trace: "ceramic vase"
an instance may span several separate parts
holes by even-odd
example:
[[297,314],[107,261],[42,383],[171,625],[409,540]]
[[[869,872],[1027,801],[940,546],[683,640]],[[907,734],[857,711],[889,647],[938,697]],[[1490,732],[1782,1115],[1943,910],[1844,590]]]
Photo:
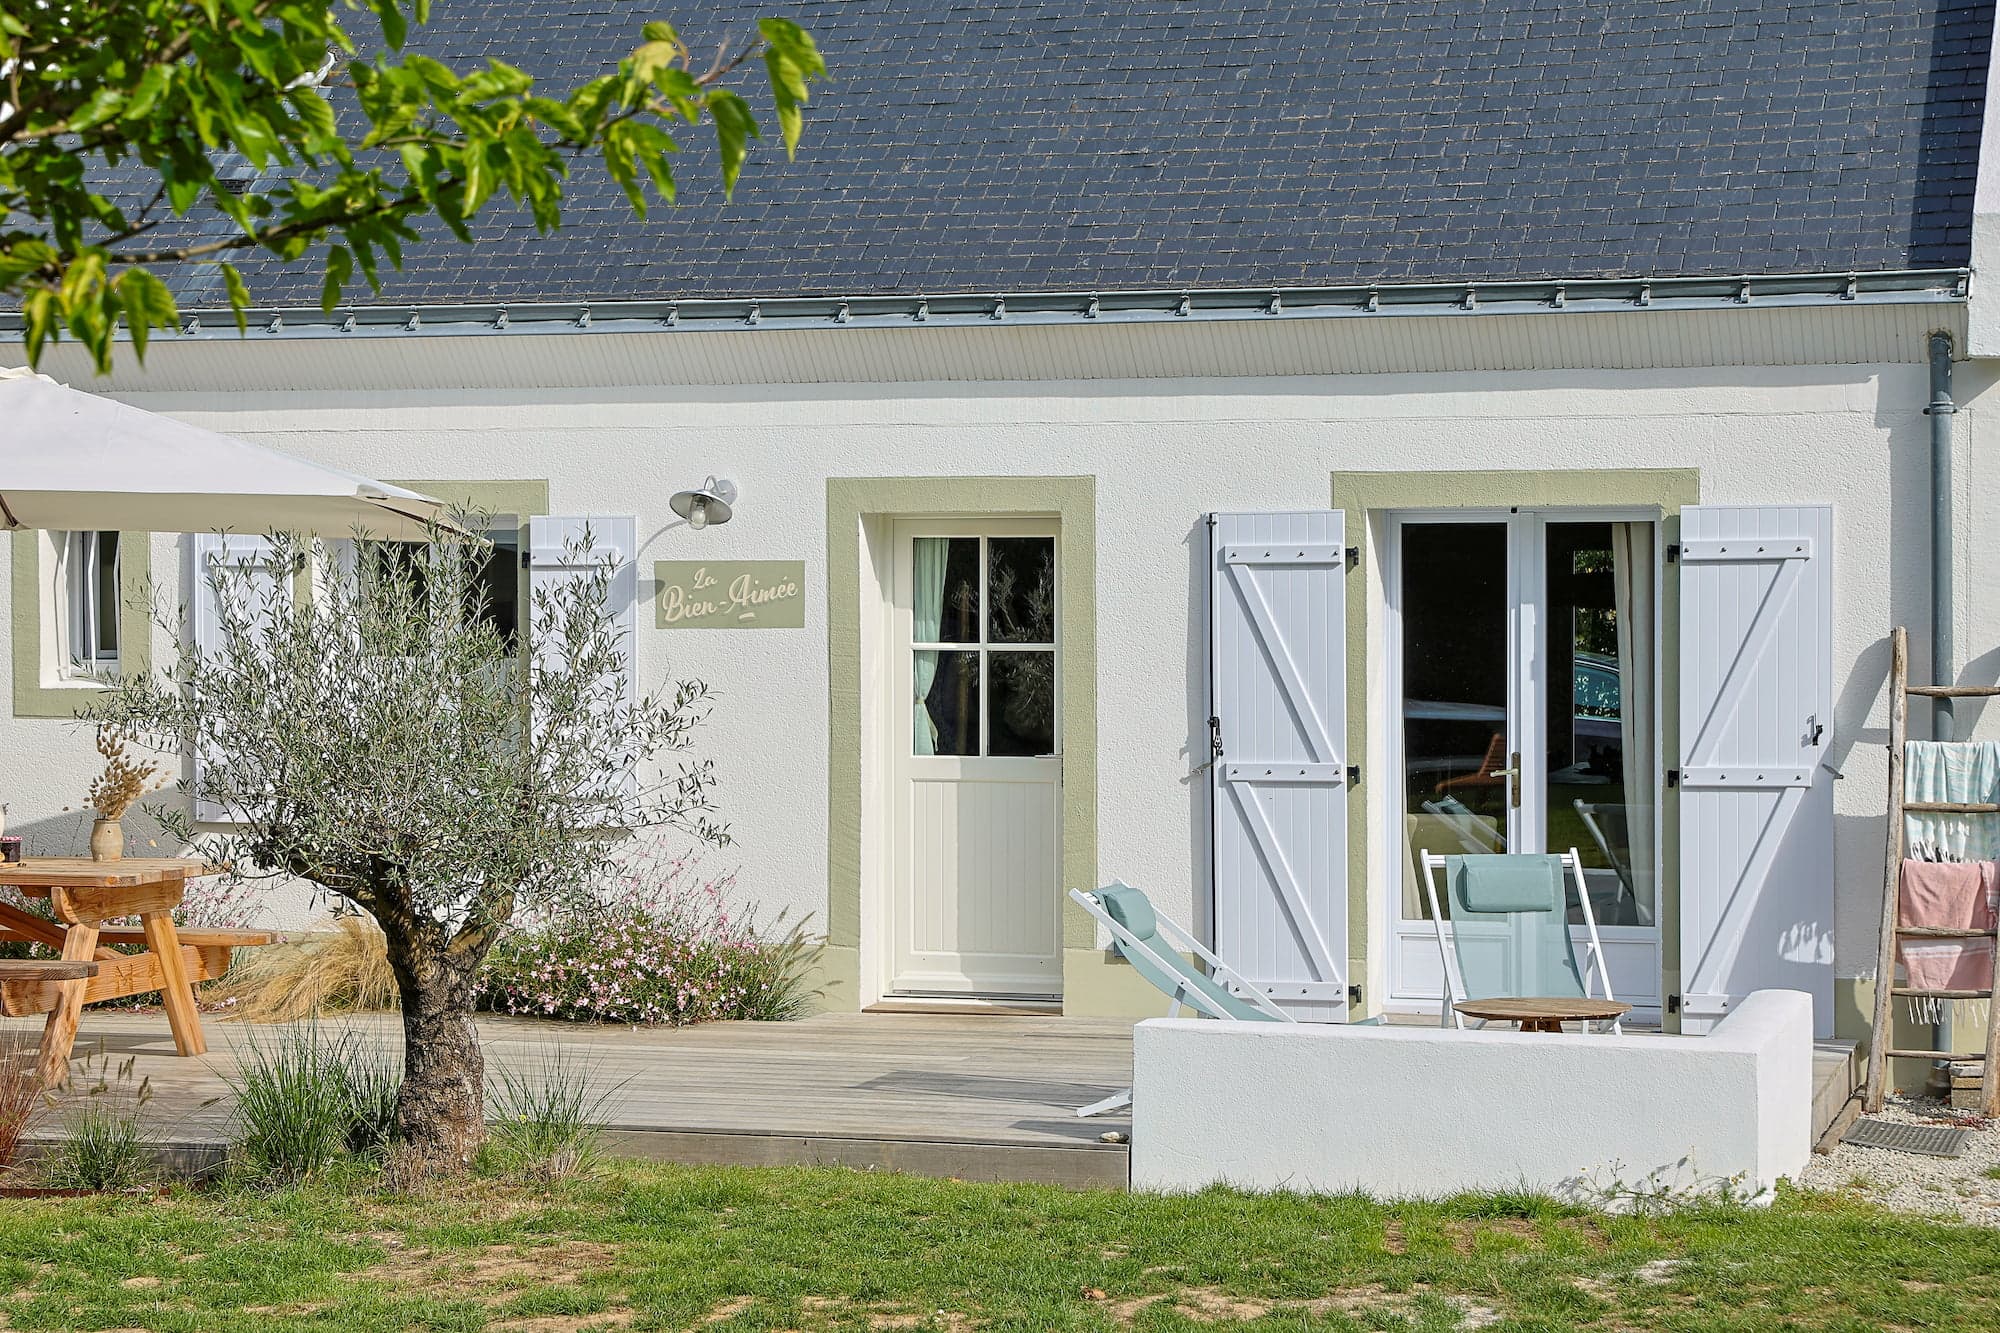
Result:
[[94,861],[116,861],[122,859],[124,844],[122,829],[118,821],[98,817],[93,824],[89,843],[91,856]]

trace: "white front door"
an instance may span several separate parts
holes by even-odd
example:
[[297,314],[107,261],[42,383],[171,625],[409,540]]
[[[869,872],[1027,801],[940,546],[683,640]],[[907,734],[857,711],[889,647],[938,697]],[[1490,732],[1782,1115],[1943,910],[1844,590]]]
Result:
[[1052,520],[912,520],[896,523],[890,668],[892,913],[889,990],[893,994],[1055,999],[1061,992],[1061,843],[1060,630],[1056,620],[1057,524]]
[[[1655,524],[1647,514],[1505,511],[1399,515],[1392,519],[1387,589],[1390,608],[1395,801],[1392,999],[1416,1008],[1434,1007],[1442,990],[1441,961],[1422,886],[1420,853],[1579,852],[1617,997],[1650,1014],[1660,1006],[1661,968],[1658,913],[1659,807],[1658,595],[1660,563]],[[1581,908],[1571,918],[1581,947]]]

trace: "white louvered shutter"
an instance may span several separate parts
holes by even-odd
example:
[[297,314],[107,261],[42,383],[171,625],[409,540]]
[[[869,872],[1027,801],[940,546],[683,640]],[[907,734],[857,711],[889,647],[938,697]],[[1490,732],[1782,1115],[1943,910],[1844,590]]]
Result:
[[[541,591],[590,576],[592,568],[608,563],[613,567],[608,589],[612,622],[621,640],[623,685],[627,703],[637,702],[638,693],[636,651],[637,612],[636,517],[593,515],[572,517],[539,516],[529,519],[529,599],[521,614],[521,632],[531,638],[530,652],[541,661],[560,650],[558,645],[533,640]],[[628,765],[607,770],[607,776],[621,783],[628,794],[636,787],[637,775]],[[592,547],[586,555],[575,549],[588,532]]]
[[1816,1031],[1831,1033],[1833,974],[1833,774],[1825,765],[1832,727],[1832,510],[1830,506],[1698,507],[1683,509],[1680,551],[1680,871],[1681,989],[1684,1031],[1704,1032],[1754,989],[1804,990],[1814,997]]
[[[194,649],[208,656],[224,651],[219,598],[225,594],[252,611],[260,628],[274,611],[291,606],[293,589],[291,571],[276,564],[272,542],[266,537],[229,534],[193,533],[191,543],[193,568],[191,608]],[[198,798],[195,804],[196,819],[208,822],[235,822],[238,816],[223,806]],[[201,791],[211,757],[198,749],[192,758],[196,792]]]
[[1212,700],[1221,749],[1212,768],[1215,947],[1221,958],[1299,1019],[1333,1021],[1347,1014],[1347,810],[1344,514],[1339,511],[1212,515]]

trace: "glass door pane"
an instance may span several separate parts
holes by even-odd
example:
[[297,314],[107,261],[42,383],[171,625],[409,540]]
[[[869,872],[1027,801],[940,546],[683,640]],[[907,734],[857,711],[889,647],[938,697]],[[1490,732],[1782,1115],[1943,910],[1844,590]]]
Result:
[[[1551,522],[1546,525],[1546,580],[1545,834],[1548,851],[1579,851],[1596,918],[1601,926],[1651,926],[1655,919],[1653,778],[1658,769],[1654,727],[1655,599],[1652,525],[1648,523]],[[1572,923],[1581,924],[1581,908],[1572,908]]]
[[1407,523],[1402,526],[1400,581],[1404,820],[1408,853],[1403,878],[1402,918],[1422,921],[1430,916],[1421,878],[1421,855],[1506,851],[1510,811],[1515,805],[1509,743],[1510,661],[1509,526],[1498,521],[1467,523]]

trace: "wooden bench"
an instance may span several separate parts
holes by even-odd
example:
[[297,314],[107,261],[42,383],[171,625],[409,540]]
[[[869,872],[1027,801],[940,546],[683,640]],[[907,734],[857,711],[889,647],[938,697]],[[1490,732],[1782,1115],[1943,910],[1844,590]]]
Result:
[[58,983],[94,978],[98,971],[98,963],[60,960],[7,960],[0,960],[0,1013],[12,1016],[46,1012],[53,1007],[53,1000],[37,1008],[21,1009],[14,1008],[17,996],[25,999],[32,994],[38,1002],[42,988],[46,987],[51,998],[58,993],[55,988]]
[[[105,927],[99,931],[94,963],[31,960],[17,961],[0,960],[0,1015],[19,1017],[52,1012],[61,999],[61,982],[87,978],[83,1003],[119,998],[154,988],[158,973],[156,961],[146,953],[121,953],[110,945],[146,949],[145,930],[135,927]],[[234,949],[277,943],[283,936],[274,931],[195,928],[177,929],[183,965],[190,983],[219,978],[228,970]],[[0,941],[28,941],[62,948],[65,928],[50,921],[44,930],[16,921],[0,928]]]

